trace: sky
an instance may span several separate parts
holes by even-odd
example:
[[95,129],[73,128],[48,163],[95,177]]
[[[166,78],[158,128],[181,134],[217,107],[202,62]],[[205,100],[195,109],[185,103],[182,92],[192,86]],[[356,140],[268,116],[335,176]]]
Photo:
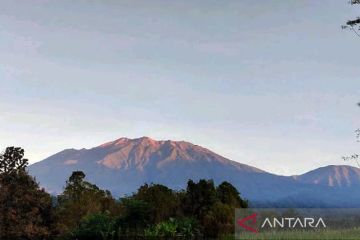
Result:
[[304,0],[221,1],[213,0],[172,1],[164,0],[95,1],[71,0],[0,0],[0,150],[12,145],[23,147],[32,164],[67,148],[90,148],[121,137],[135,138],[145,136],[158,140],[185,140],[205,147],[233,160],[283,175],[299,174],[324,165],[355,164],[341,160],[342,156],[358,152],[360,143],[356,143],[354,130],[360,127],[360,109],[356,104],[360,99],[360,70],[359,65],[360,39],[349,30],[341,30],[341,24],[360,14],[360,7],[350,6],[347,0],[326,0],[322,1]]

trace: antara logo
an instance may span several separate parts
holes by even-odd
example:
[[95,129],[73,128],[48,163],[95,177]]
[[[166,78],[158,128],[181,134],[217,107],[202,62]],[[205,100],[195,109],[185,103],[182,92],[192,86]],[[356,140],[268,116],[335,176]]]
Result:
[[245,224],[245,222],[250,221],[251,221],[253,225],[255,225],[257,220],[257,214],[255,213],[249,216],[244,218],[237,221],[238,225],[247,230],[248,231],[255,233],[258,233],[258,231],[252,227]]
[[316,218],[318,219],[308,217],[304,218],[298,218],[300,217],[294,218],[289,217],[281,218],[266,218],[261,222],[260,229],[255,229],[257,228],[253,227],[256,226],[258,214],[256,213],[253,214],[249,216],[238,220],[237,223],[239,226],[243,228],[247,231],[254,233],[258,233],[259,231],[261,229],[266,228],[273,228],[271,229],[280,228],[316,228],[321,227],[326,228],[326,226],[325,221],[321,218]]
[[326,228],[326,224],[322,218],[317,219],[317,220],[313,218],[283,218],[277,219],[279,218],[273,218],[272,221],[268,218],[266,218],[261,226],[261,228],[267,227],[274,228],[278,228],[276,227],[283,228],[298,228],[296,227],[305,228],[316,228],[321,227]]

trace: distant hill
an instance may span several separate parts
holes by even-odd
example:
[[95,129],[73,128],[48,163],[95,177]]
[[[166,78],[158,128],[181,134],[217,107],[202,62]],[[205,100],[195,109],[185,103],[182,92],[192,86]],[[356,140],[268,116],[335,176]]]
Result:
[[343,165],[336,166],[331,164],[330,166],[322,167],[311,171],[299,176],[294,176],[294,179],[304,183],[315,184],[324,186],[335,187],[360,187],[360,169],[354,167]]
[[[332,177],[331,184],[325,183],[325,179],[329,179],[321,168],[300,176],[288,177],[275,175],[253,167],[227,159],[205,148],[183,141],[157,141],[147,137],[133,139],[123,138],[89,149],[68,149],[58,153],[42,161],[29,166],[29,171],[50,193],[57,194],[61,192],[69,175],[75,170],[81,170],[85,172],[89,181],[93,182],[102,188],[110,190],[116,196],[129,195],[144,183],[160,183],[175,189],[183,189],[189,179],[198,180],[202,178],[213,179],[217,184],[227,180],[237,187],[243,196],[251,201],[260,205],[269,205],[284,204],[291,205],[332,206],[342,203],[343,199],[334,199],[334,191],[340,191],[341,187],[346,186],[352,189],[360,183],[359,179],[354,176],[360,169],[344,166],[338,166],[342,170],[336,170],[334,175],[332,170],[327,171]],[[360,191],[356,188],[347,204],[360,204]],[[332,185],[337,186],[336,190]]]

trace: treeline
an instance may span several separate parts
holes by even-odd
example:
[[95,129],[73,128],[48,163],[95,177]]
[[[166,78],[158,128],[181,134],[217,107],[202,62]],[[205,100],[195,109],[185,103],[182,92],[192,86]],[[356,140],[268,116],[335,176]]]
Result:
[[234,208],[246,208],[248,205],[247,201],[243,200],[236,188],[227,182],[223,182],[219,186],[215,186],[212,180],[201,180],[196,183],[189,179],[186,190],[175,191],[165,186],[157,184],[143,185],[133,195],[118,199],[114,198],[109,191],[102,190],[95,185],[86,181],[84,172],[79,171],[73,172],[67,181],[63,192],[60,196],[53,197],[40,187],[36,180],[27,173],[28,160],[24,158],[24,150],[20,148],[8,147],[0,157],[0,239],[110,239],[149,238],[172,238],[176,237],[188,239],[209,238],[216,238],[223,235],[234,234]]

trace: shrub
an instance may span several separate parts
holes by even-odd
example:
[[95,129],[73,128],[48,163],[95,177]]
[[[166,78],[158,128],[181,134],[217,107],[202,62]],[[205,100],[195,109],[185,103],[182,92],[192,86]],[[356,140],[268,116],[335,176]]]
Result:
[[114,220],[108,213],[98,213],[94,214],[91,214],[83,218],[79,226],[71,235],[73,239],[83,240],[93,239],[97,239],[108,240],[113,239],[115,235]]

